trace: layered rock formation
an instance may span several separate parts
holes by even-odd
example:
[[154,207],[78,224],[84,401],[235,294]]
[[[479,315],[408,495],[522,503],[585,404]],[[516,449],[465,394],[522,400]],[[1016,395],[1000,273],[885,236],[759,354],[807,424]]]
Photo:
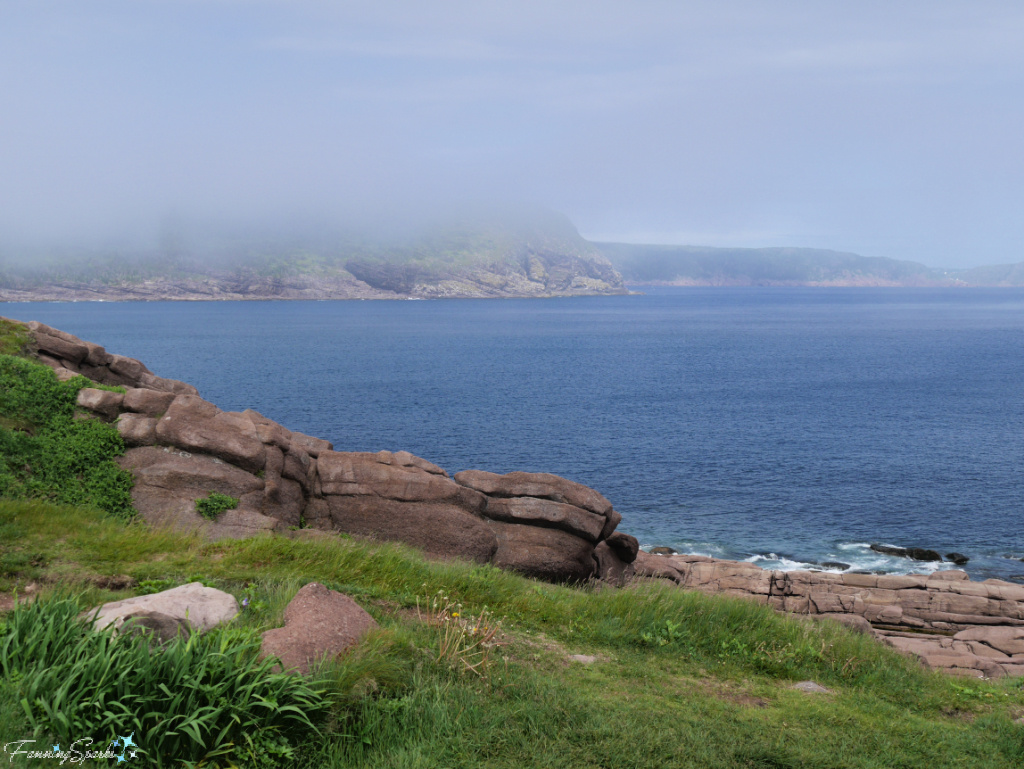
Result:
[[[103,348],[39,323],[29,323],[40,357],[64,379],[80,374],[100,383],[125,386],[125,393],[89,388],[80,390],[77,403],[100,419],[114,423],[128,448],[118,463],[134,475],[133,502],[140,514],[152,524],[202,530],[212,539],[305,527],[407,543],[434,555],[488,563],[550,581],[584,581],[598,574],[600,564],[615,556],[622,569],[636,554],[636,541],[626,534],[611,538],[621,518],[608,500],[592,489],[551,474],[514,472],[503,476],[473,469],[452,477],[443,469],[406,451],[369,453],[334,451],[330,442],[292,431],[252,410],[227,413],[200,397],[191,385],[154,376],[140,361],[106,353]],[[237,506],[209,522],[199,514],[195,502],[214,492],[239,499]],[[615,545],[618,556],[607,555]]]
[[941,571],[926,575],[882,575],[766,570],[753,564],[715,559],[693,555],[656,555],[640,552],[630,567],[636,576],[665,580],[685,588],[747,598],[793,614],[833,618],[854,625],[869,626],[881,640],[901,650],[918,654],[928,665],[970,675],[1024,675],[1024,586],[994,579],[973,583],[964,571]]

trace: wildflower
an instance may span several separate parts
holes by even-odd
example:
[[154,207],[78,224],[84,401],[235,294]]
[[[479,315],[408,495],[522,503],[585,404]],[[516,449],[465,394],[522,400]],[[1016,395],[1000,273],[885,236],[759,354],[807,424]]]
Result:
[[459,617],[461,613],[457,612],[453,612],[451,616],[454,617]]
[[243,609],[247,607],[249,604],[249,598],[245,597],[242,601],[241,605]]

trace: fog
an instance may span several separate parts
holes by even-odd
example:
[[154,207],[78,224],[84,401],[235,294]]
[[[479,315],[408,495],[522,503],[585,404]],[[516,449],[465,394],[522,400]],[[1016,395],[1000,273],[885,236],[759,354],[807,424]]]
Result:
[[392,236],[461,210],[530,204],[565,212],[590,239],[730,246],[813,246],[953,267],[1024,260],[1024,8],[1019,3],[661,2],[378,3],[205,0],[28,3],[0,0],[0,257],[10,260],[101,251],[155,253],[232,233],[282,240],[361,230]]

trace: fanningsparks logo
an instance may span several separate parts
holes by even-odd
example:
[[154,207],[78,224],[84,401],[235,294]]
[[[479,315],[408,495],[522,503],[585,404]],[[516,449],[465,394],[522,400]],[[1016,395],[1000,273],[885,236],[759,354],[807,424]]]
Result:
[[29,739],[10,742],[4,745],[4,753],[10,756],[10,762],[14,762],[14,757],[19,755],[29,759],[43,759],[58,760],[60,765],[67,763],[75,764],[97,759],[115,759],[118,764],[136,758],[138,745],[134,741],[134,732],[127,736],[120,736],[111,741],[104,750],[92,750],[93,740],[89,739],[76,740],[66,750],[62,750],[60,744],[50,746],[51,750],[38,750],[34,748],[36,741]]

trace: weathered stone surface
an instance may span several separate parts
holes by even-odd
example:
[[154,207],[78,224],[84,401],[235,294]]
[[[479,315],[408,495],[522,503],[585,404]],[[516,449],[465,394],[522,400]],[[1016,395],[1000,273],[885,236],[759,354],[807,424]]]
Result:
[[488,525],[497,537],[497,549],[491,562],[497,567],[512,570],[537,579],[559,582],[579,582],[587,580],[595,574],[594,548],[591,543],[563,531],[519,524],[488,521]]
[[1024,664],[1024,627],[974,627],[957,633],[953,639],[960,641],[981,643],[1006,655],[1022,658],[1020,664]]
[[39,350],[49,354],[58,359],[65,360],[75,364],[81,363],[87,358],[89,351],[88,347],[78,338],[33,321],[26,324],[35,340]]
[[318,457],[321,452],[332,451],[334,447],[332,443],[326,440],[306,435],[302,433],[291,431],[291,444],[300,448],[312,457]]
[[[258,492],[261,497],[265,482],[253,475],[213,457],[194,455],[166,448],[142,447],[128,450],[117,462],[121,467],[132,472],[136,482],[132,490],[133,504],[147,522],[152,525],[188,529],[200,528],[209,524],[195,511],[195,500],[206,496],[212,491],[243,499],[251,492]],[[257,508],[249,508],[251,512],[259,512]]]
[[639,551],[639,543],[637,539],[631,535],[621,532],[615,532],[605,540],[608,545],[620,560],[627,564],[634,562]]
[[350,597],[329,589],[318,583],[309,583],[300,589],[284,610],[284,627],[268,630],[263,634],[261,657],[272,656],[279,658],[283,669],[306,674],[322,660],[335,657],[357,644],[362,637],[378,626],[377,622]]
[[100,606],[97,615],[95,609],[87,614],[91,617],[95,614],[94,627],[98,630],[113,625],[115,629],[121,628],[126,618],[141,613],[155,612],[180,620],[185,620],[195,629],[205,631],[234,618],[238,612],[237,600],[228,593],[194,582],[155,594],[132,597]]
[[313,498],[308,500],[303,512],[303,516],[306,526],[320,530],[328,531],[333,529],[329,505],[325,499],[321,498]]
[[120,407],[125,397],[123,393],[109,391],[90,388],[82,388],[77,395],[77,404],[109,420],[114,418],[118,415]]
[[653,554],[639,550],[633,563],[636,576],[657,579],[666,579],[678,584],[682,583],[683,579],[682,575],[669,558],[665,556]]
[[395,500],[411,502],[448,502],[469,511],[482,512],[487,502],[483,494],[460,485],[448,478],[417,467],[392,464],[390,455],[383,457],[379,454],[325,451],[317,458],[317,470],[324,496],[353,496],[372,495]]
[[456,474],[455,481],[493,497],[534,497],[567,503],[606,517],[612,509],[612,504],[596,490],[552,474],[542,473],[514,472],[502,475],[479,470],[467,470]]
[[597,541],[606,521],[604,517],[568,504],[528,497],[500,498],[492,498],[488,499],[483,515],[490,519],[511,523],[519,523],[560,529],[593,542]]
[[135,412],[151,417],[163,416],[176,396],[173,392],[167,392],[145,388],[131,388],[126,390],[122,407],[128,411]]
[[121,414],[116,423],[116,427],[126,446],[132,447],[153,445],[156,441],[156,427],[157,419],[140,414],[130,412],[126,412]]
[[266,451],[251,420],[239,414],[221,411],[211,403],[192,395],[178,395],[158,423],[156,428],[158,441],[189,451],[194,451],[212,455],[252,473],[262,470],[266,459]]
[[672,555],[676,554],[678,552],[673,548],[665,546],[657,546],[651,548],[648,552],[653,555],[665,556]]
[[333,528],[347,533],[388,541],[400,541],[419,548],[433,555],[441,557],[455,557],[484,563],[490,560],[497,546],[495,535],[482,519],[453,504],[445,502],[410,502],[371,496],[331,496],[326,498]]
[[602,581],[618,586],[626,584],[635,572],[632,562],[628,563],[620,558],[618,552],[611,548],[606,540],[595,545],[594,556],[596,567],[595,576]]
[[120,629],[121,633],[145,633],[161,644],[169,642],[180,636],[187,636],[192,632],[192,628],[188,620],[178,618],[156,611],[139,611],[123,617],[123,623]]

